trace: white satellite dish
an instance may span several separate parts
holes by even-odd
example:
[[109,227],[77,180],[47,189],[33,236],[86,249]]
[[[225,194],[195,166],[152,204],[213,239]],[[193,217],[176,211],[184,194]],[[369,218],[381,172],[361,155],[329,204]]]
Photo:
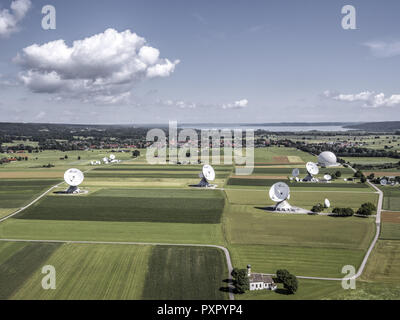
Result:
[[216,176],[213,167],[209,165],[204,165],[202,171],[202,173],[205,179],[209,181],[214,181]]
[[111,154],[110,157],[111,160],[115,160],[116,156],[113,154]]
[[324,179],[327,181],[331,181],[332,180],[332,176],[328,174],[326,174],[325,176],[324,174]]
[[381,181],[380,179],[380,183],[382,186],[386,186],[388,182],[387,179],[382,179]]
[[69,194],[73,194],[80,193],[80,191],[78,187],[83,181],[84,180],[84,176],[82,172],[78,169],[73,168],[68,170],[64,173],[64,179],[66,183],[70,186],[66,192],[65,193]]
[[319,169],[316,163],[310,162],[309,161],[306,165],[306,168],[308,172],[312,175],[317,175],[319,173]]
[[297,169],[293,169],[292,174],[293,177],[298,177],[300,173],[300,170],[296,168]]
[[325,199],[324,203],[326,208],[330,208],[331,207],[331,203],[330,203],[329,199]]
[[279,182],[275,184],[270,188],[269,193],[270,199],[275,202],[282,202],[288,199],[289,196],[290,198],[290,191],[289,186],[285,183],[281,182]]
[[76,187],[80,185],[83,181],[84,180],[84,176],[82,172],[78,169],[73,168],[68,170],[67,170],[64,175],[64,179],[67,184],[71,186]]

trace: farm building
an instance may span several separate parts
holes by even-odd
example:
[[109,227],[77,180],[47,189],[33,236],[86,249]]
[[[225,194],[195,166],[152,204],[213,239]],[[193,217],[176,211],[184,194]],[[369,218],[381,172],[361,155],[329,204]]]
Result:
[[271,276],[266,275],[262,274],[254,273],[251,272],[251,266],[249,265],[248,264],[247,268],[249,280],[249,285],[250,291],[259,290],[275,290],[278,288],[277,287],[273,280]]

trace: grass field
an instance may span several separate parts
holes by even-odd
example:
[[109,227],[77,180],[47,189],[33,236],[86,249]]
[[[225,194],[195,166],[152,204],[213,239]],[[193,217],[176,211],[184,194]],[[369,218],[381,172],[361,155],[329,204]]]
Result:
[[[147,190],[145,197],[141,191],[134,190],[118,191],[126,196],[118,195],[114,197],[110,195],[102,196],[101,194],[107,194],[109,190],[103,190],[100,194],[96,194],[85,197],[80,197],[52,196],[32,206],[20,214],[15,217],[19,219],[62,220],[105,221],[148,222],[189,223],[208,223],[212,224],[219,223],[224,205],[224,198],[222,192],[218,190],[202,191],[183,190],[173,197],[167,192],[171,196],[163,196],[164,189],[157,190]],[[114,196],[118,192],[113,191]]]
[[[299,191],[295,190],[291,192],[290,204],[308,209],[310,209],[318,203],[324,203],[324,199],[329,199],[331,203],[332,207],[349,207],[357,210],[363,203],[370,202],[377,204],[378,199],[378,195],[370,192],[356,192],[352,193],[351,191],[332,191],[332,192],[324,190],[318,191]],[[230,204],[236,204],[260,206],[265,206],[274,204],[269,198],[267,189],[263,190],[242,189],[238,190],[232,189],[228,189],[226,192]]]
[[396,211],[400,211],[400,188],[398,187],[394,187],[389,186],[385,187],[378,187],[383,191],[384,195],[383,209],[387,210]]
[[[0,299],[25,300],[91,300],[184,299],[193,299],[222,300],[227,298],[227,294],[219,289],[225,285],[224,281],[228,275],[224,253],[220,250],[212,248],[164,246],[104,244],[67,244],[0,242]],[[41,285],[42,280],[45,275],[41,272],[44,265],[54,266],[56,273],[56,290],[44,290]]]
[[229,178],[227,185],[230,186],[254,186],[261,187],[259,186],[270,187],[278,182],[283,181],[289,184],[291,188],[310,188],[317,189],[324,188],[322,189],[343,188],[350,188],[348,189],[357,188],[368,188],[370,187],[366,184],[354,182],[339,182],[339,179],[338,182],[326,183],[294,183],[296,182],[291,183],[289,180],[277,179],[262,179],[240,178]]
[[[11,206],[20,201],[19,206],[24,205],[44,189],[61,181],[64,171],[73,166],[87,171],[82,189],[90,191],[87,195],[73,196],[48,195],[16,217],[11,218],[0,224],[0,237],[4,239],[123,241],[158,243],[222,245],[229,248],[234,266],[243,268],[248,264],[253,265],[253,271],[273,273],[279,268],[286,268],[297,275],[341,277],[341,266],[349,264],[358,267],[374,235],[375,227],[373,219],[349,218],[335,218],[323,216],[270,214],[261,208],[272,204],[268,196],[268,186],[277,181],[274,176],[289,176],[293,168],[298,167],[305,175],[304,164],[308,161],[316,161],[316,157],[292,148],[271,147],[255,150],[256,167],[252,178],[230,178],[226,186],[229,175],[234,174],[233,166],[215,166],[217,175],[216,183],[225,190],[207,190],[189,189],[189,184],[198,183],[201,166],[147,165],[144,158],[132,159],[130,153],[116,153],[118,159],[127,160],[123,164],[94,167],[89,166],[89,162],[111,154],[109,150],[89,152],[45,152],[29,155],[30,160],[0,166],[0,176],[4,189],[0,183],[0,216],[16,208]],[[219,289],[227,284],[221,281],[227,277],[226,263],[223,253],[214,248],[146,246],[0,243],[0,267],[5,269],[4,286],[11,280],[17,285],[3,290],[3,298],[19,299],[227,299],[227,294]],[[377,194],[365,184],[347,183],[340,179],[330,184],[291,184],[291,204],[309,209],[315,204],[328,198],[334,206],[358,208],[363,202],[377,202]],[[295,299],[346,298],[350,296],[364,297],[378,295],[388,297],[397,292],[395,287],[386,292],[373,292],[370,282],[365,281],[359,286],[364,288],[350,295],[331,282],[303,281]],[[54,292],[44,291],[40,288],[41,273],[39,267],[45,264],[54,264],[57,270],[59,290]],[[294,297],[266,292],[247,294],[236,298],[269,299],[290,299]],[[397,240],[399,229],[384,221],[382,236]],[[348,168],[321,169],[321,175],[341,170],[343,177],[352,175]],[[395,207],[397,196],[384,194],[389,207]],[[56,167],[49,169],[41,168],[46,163],[53,163]],[[12,274],[16,263],[22,276]],[[69,159],[59,159],[67,154]]]
[[214,248],[178,247],[165,247],[157,246],[153,249],[149,264],[149,271],[146,278],[146,284],[143,294],[143,299],[172,300],[222,300],[227,298],[227,294],[219,289],[226,286],[223,280],[227,279],[228,273],[224,255],[222,251]]
[[5,209],[12,209],[22,207],[31,201],[52,186],[60,182],[60,180],[34,179],[35,180],[8,179],[0,179],[0,208]]
[[[12,298],[12,296],[37,269],[45,265],[45,262],[50,256],[59,246],[58,244],[31,244],[9,243],[0,243],[0,300]],[[40,281],[36,286],[40,285]]]
[[54,266],[56,271],[57,290],[43,290],[40,284],[43,276],[39,267],[10,298],[15,299],[28,299],[41,300],[45,299],[66,300],[76,299],[87,300],[119,299],[123,300],[130,299],[140,299],[145,285],[145,278],[148,266],[148,259],[152,249],[150,246],[106,245],[86,245],[64,244],[55,251],[51,256],[46,259],[45,264]]

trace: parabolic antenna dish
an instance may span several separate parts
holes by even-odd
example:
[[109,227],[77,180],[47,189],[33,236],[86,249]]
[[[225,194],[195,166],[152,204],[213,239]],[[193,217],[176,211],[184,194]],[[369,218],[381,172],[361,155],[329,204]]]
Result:
[[71,186],[76,187],[80,185],[83,181],[84,180],[84,176],[82,172],[78,169],[73,168],[68,170],[67,170],[64,175],[64,179],[67,184]]
[[213,167],[209,165],[204,165],[202,171],[202,173],[205,179],[209,181],[214,181],[216,176]]
[[308,172],[312,175],[317,175],[319,173],[319,169],[316,163],[310,162],[309,161],[306,165],[306,168]]
[[326,174],[325,176],[324,174],[324,179],[327,181],[331,181],[332,180],[332,176],[328,174]]
[[324,203],[326,208],[330,208],[331,204],[329,200],[330,199],[325,199],[325,202]]
[[300,173],[300,170],[296,168],[297,169],[293,169],[292,174],[293,177],[298,177]]
[[281,202],[287,200],[290,196],[290,191],[289,187],[286,183],[280,182],[279,182],[275,184],[270,188],[269,193],[270,199],[275,202]]
[[381,181],[380,179],[380,184],[383,186],[387,185],[388,182],[387,179],[382,179]]
[[111,160],[115,160],[116,156],[113,154],[111,154],[110,157]]

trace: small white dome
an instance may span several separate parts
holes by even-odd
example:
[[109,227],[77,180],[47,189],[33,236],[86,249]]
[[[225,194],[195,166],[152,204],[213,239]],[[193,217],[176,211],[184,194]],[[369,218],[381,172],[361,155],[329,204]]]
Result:
[[338,165],[337,160],[337,158],[334,153],[327,151],[323,152],[318,156],[318,161],[319,165],[324,166],[334,166]]

